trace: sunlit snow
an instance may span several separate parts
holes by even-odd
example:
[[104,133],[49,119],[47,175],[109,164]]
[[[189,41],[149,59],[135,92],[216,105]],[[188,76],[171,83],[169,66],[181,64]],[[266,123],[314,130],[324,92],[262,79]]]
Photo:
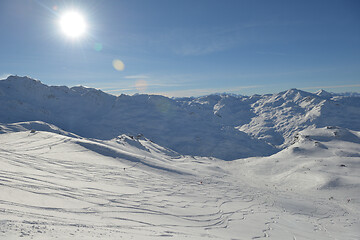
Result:
[[97,90],[81,87],[50,87],[29,78],[10,77],[0,82],[0,201],[0,239],[241,239],[360,239],[360,129],[359,119],[360,98],[337,96],[324,92],[313,94],[294,89],[278,94],[246,97],[242,96],[216,95],[197,98],[172,99],[146,95],[114,97]]

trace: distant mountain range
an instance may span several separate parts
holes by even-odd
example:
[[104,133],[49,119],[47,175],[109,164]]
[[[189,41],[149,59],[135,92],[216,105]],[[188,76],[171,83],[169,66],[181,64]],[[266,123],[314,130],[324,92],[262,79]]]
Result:
[[92,88],[81,87],[49,86],[43,84],[39,81],[26,77],[11,76],[6,79],[0,81],[0,123],[5,124],[32,121],[42,121],[56,126],[66,131],[85,137],[106,140],[115,138],[123,134],[130,136],[144,136],[159,145],[173,150],[181,154],[217,157],[226,160],[230,160],[246,157],[271,155],[291,145],[297,133],[303,130],[333,126],[360,131],[360,99],[359,94],[335,94],[320,90],[314,94],[296,89],[291,89],[287,91],[274,94],[246,96],[240,96],[225,94],[219,94],[193,98],[178,98],[174,99],[156,95],[121,95],[117,97]]

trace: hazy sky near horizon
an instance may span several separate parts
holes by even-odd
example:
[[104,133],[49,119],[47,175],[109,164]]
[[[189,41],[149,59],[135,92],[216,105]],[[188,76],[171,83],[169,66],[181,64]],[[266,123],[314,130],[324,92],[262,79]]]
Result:
[[[1,31],[0,44],[0,80],[10,74],[33,77],[49,85],[83,85],[100,89],[114,95],[139,93],[164,94],[170,96],[196,96],[219,92],[226,92],[248,95],[256,93],[273,93],[292,88],[315,91],[321,88],[333,92],[360,91],[360,0],[314,0],[310,1],[274,0],[117,0],[58,1],[54,0],[0,0],[0,27]],[[62,33],[59,22],[62,15],[70,10],[75,10],[83,14],[87,27],[85,34],[79,39],[70,39]],[[125,67],[117,70],[114,66],[114,60],[121,61]]]

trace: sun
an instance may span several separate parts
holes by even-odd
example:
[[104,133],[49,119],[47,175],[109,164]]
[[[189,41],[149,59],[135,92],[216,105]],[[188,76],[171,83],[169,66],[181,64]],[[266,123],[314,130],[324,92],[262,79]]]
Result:
[[68,11],[63,14],[60,19],[60,26],[62,31],[66,36],[70,38],[75,39],[79,38],[85,34],[86,32],[87,27],[86,22],[83,16],[80,12],[74,11]]

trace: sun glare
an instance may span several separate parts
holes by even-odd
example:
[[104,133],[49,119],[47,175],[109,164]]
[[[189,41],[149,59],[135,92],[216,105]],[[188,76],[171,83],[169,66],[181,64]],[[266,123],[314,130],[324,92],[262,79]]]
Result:
[[70,11],[63,14],[60,19],[60,25],[61,29],[63,32],[67,37],[75,39],[80,37],[85,34],[87,26],[84,17],[78,12],[74,11]]

